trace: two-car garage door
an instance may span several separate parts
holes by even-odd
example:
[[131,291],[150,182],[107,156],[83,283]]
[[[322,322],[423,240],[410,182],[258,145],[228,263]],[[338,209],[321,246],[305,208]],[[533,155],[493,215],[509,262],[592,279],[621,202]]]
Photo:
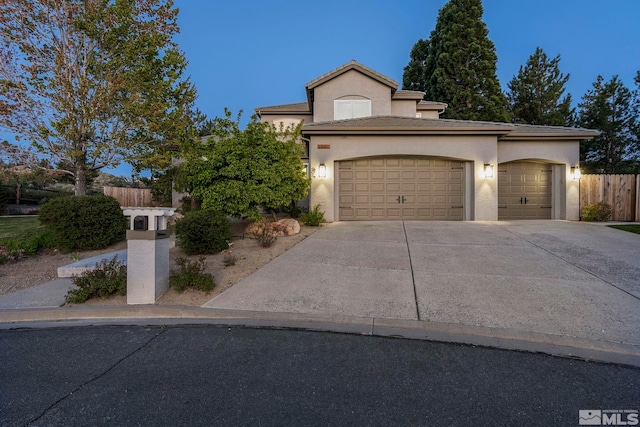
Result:
[[463,197],[464,163],[446,159],[422,157],[374,157],[338,162],[339,209],[339,220],[463,220]]

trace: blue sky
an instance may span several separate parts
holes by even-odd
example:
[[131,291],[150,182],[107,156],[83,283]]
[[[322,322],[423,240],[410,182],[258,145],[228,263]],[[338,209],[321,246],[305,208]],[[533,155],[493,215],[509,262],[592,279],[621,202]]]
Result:
[[[428,38],[435,24],[439,10],[446,0],[413,0],[267,1],[174,0],[180,10],[179,23],[182,32],[176,39],[189,61],[188,71],[198,90],[197,106],[208,116],[221,115],[225,106],[235,112],[241,109],[250,114],[258,106],[305,101],[304,85],[316,77],[352,59],[356,60],[400,82],[413,44],[420,38]],[[592,0],[537,0],[525,2],[510,0],[483,0],[484,20],[489,30],[489,38],[495,43],[498,59],[498,74],[503,90],[538,45],[550,56],[561,55],[560,71],[571,74],[567,89],[576,104],[600,73],[607,79],[617,73],[629,88],[640,66],[640,0],[612,0],[608,2]]]
[[[174,0],[180,11],[178,22],[182,32],[175,39],[190,61],[187,71],[198,91],[197,107],[210,117],[220,116],[226,106],[233,111],[244,110],[246,120],[255,107],[305,101],[305,83],[326,72],[354,59],[400,82],[412,47],[419,38],[427,38],[434,27],[439,10],[447,0],[272,0],[268,1],[218,0]],[[633,87],[635,74],[640,68],[640,0],[536,0],[530,1],[506,0],[483,0],[484,20],[489,30],[489,38],[495,43],[498,59],[498,74],[503,90],[538,45],[550,56],[561,55],[560,70],[571,75],[567,88],[575,105],[601,73],[607,80],[617,73],[628,87]],[[114,171],[126,176],[131,172],[125,165]]]

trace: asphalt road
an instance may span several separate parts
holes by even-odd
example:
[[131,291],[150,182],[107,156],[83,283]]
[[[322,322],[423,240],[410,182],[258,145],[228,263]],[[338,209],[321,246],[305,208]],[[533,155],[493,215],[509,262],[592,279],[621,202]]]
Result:
[[640,369],[557,358],[543,355],[430,342],[313,332],[193,326],[157,327],[90,326],[52,329],[0,330],[0,426],[150,425],[265,425],[372,425],[463,426],[529,425],[578,426],[579,410],[640,410]]

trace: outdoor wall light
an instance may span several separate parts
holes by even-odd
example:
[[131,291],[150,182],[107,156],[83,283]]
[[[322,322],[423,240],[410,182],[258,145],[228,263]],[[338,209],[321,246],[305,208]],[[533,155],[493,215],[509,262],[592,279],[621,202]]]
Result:
[[576,180],[580,179],[581,175],[581,172],[579,166],[574,166],[576,167],[571,167],[570,172],[570,173],[574,180]]
[[484,164],[484,177],[487,178],[493,178],[494,176],[494,166],[491,164]]
[[326,168],[325,164],[320,164],[318,168],[318,171],[317,176],[322,179],[326,178],[327,174]]

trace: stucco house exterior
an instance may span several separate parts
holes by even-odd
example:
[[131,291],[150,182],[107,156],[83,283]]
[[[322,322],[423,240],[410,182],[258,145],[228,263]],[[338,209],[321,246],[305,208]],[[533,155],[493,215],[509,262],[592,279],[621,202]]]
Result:
[[262,121],[288,125],[303,121],[302,136],[308,147],[308,157],[303,159],[314,179],[310,190],[309,206],[320,204],[327,221],[364,220],[434,220],[579,219],[579,182],[576,176],[579,159],[579,141],[597,136],[599,132],[588,129],[440,119],[439,115],[446,109],[446,103],[423,101],[424,92],[400,90],[397,82],[355,61],[351,61],[306,84],[306,102],[255,108]]

